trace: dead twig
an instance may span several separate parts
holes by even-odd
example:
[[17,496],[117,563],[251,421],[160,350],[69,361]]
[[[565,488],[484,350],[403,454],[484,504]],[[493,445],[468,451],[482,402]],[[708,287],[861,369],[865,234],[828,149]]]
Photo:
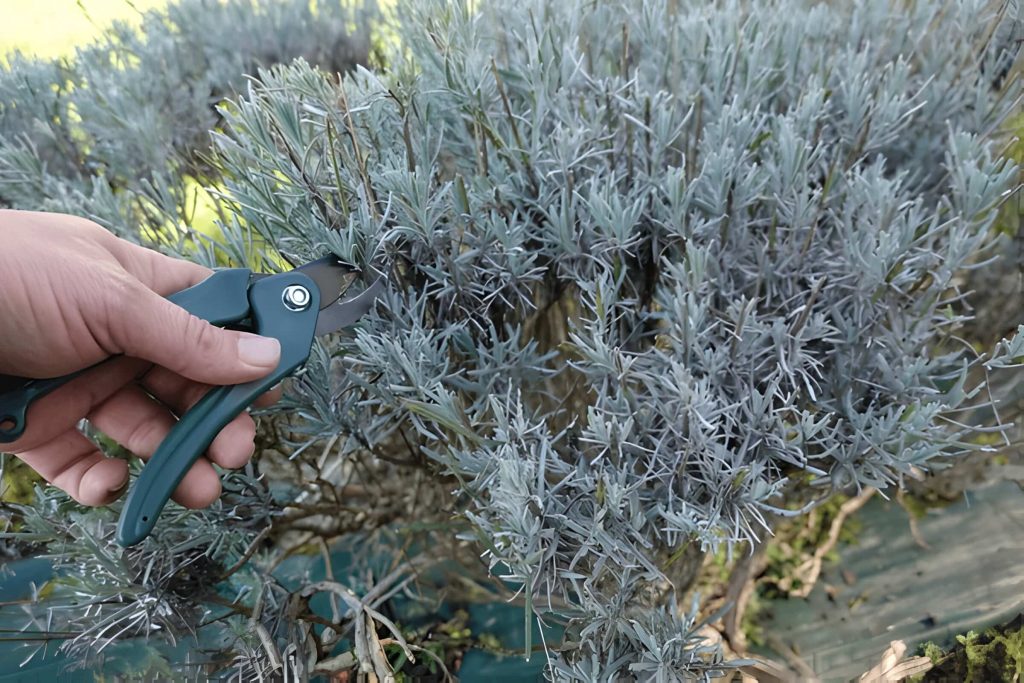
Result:
[[841,506],[836,516],[831,523],[826,541],[817,547],[812,557],[805,561],[793,572],[792,581],[800,581],[800,587],[789,591],[789,595],[793,597],[807,597],[813,588],[820,574],[825,556],[834,549],[838,541],[843,525],[848,517],[863,507],[878,490],[872,487],[868,487],[855,497],[848,500]]
[[788,665],[797,673],[801,682],[806,683],[816,682],[820,680],[814,671],[794,650],[777,636],[778,635],[770,634],[766,636],[766,642],[771,649],[783,657]]
[[[444,673],[446,681],[452,683],[456,680],[449,671],[441,658],[433,652],[420,646],[413,644],[407,644],[408,648],[414,651],[422,653],[437,663],[441,668]],[[400,644],[394,639],[388,638],[379,640],[382,646],[393,644]]]
[[362,673],[372,673],[382,681],[394,681],[395,677],[376,632],[377,623],[383,626],[392,634],[395,643],[399,645],[410,662],[415,662],[415,655],[398,628],[392,621],[368,605],[366,596],[361,599],[352,590],[337,582],[328,580],[314,583],[304,588],[301,593],[304,598],[319,592],[328,592],[339,597],[348,607],[351,614],[355,631],[354,638],[355,659],[358,663]]
[[898,503],[908,515],[908,524],[911,535],[917,545],[924,550],[928,550],[932,547],[925,541],[921,533],[918,520],[916,516],[906,503],[906,495],[904,489],[898,489],[896,495],[896,499]]
[[935,666],[929,657],[920,656],[904,659],[907,649],[906,644],[901,640],[894,640],[883,654],[880,662],[860,677],[860,681],[876,683],[901,681],[910,677],[925,673]]

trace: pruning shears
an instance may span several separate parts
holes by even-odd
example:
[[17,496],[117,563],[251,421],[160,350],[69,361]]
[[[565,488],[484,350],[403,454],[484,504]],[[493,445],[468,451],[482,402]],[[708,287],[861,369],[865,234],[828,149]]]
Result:
[[[362,272],[330,256],[313,261],[286,272],[273,275],[255,273],[248,269],[221,269],[194,286],[169,296],[169,300],[212,324],[246,330],[280,340],[281,354],[278,367],[264,378],[239,385],[214,387],[181,417],[147,463],[128,494],[118,523],[118,542],[124,547],[135,545],[148,536],[176,486],[225,425],[308,359],[314,337],[350,326],[370,310],[386,288],[384,276],[379,276],[358,295],[343,301],[341,297]],[[0,444],[14,441],[25,432],[27,407],[34,401],[81,374],[84,370],[60,377],[41,379],[0,376]]]

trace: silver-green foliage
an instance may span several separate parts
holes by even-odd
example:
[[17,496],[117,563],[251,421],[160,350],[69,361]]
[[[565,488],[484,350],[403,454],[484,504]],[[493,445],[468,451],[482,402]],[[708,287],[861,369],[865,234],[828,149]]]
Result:
[[288,398],[303,445],[337,437],[345,453],[403,450],[409,440],[456,481],[468,521],[491,568],[520,589],[531,615],[568,624],[566,643],[551,650],[549,674],[557,679],[677,678],[704,675],[718,660],[699,643],[693,614],[683,614],[659,586],[686,548],[711,550],[765,537],[769,518],[852,487],[894,485],[915,468],[968,450],[971,432],[956,416],[982,389],[967,382],[976,357],[954,334],[963,317],[955,276],[976,260],[1016,170],[999,160],[992,138],[1013,102],[1016,90],[993,88],[993,75],[1010,56],[988,41],[1004,14],[988,0],[864,0],[856,3],[541,0],[408,0],[398,10],[397,42],[383,71],[356,70],[339,84],[302,62],[262,73],[243,98],[220,109],[225,128],[214,136],[225,217],[221,243],[207,242],[200,258],[275,266],[273,250],[295,262],[329,249],[352,263],[385,262],[392,268],[392,291],[356,335],[327,343]]

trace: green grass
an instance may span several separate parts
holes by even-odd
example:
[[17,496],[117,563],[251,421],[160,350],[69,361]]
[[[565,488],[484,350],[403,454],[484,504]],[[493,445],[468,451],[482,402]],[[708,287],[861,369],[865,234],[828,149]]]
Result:
[[0,54],[6,54],[16,49],[29,54],[46,57],[69,56],[76,47],[89,42],[114,20],[135,21],[142,11],[166,4],[166,0],[0,0]]

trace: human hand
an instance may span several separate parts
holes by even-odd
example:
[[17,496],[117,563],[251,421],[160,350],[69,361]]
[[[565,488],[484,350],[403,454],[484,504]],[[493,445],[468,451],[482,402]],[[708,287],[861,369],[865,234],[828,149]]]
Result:
[[[0,373],[33,378],[55,377],[85,368],[114,355],[122,356],[91,370],[31,404],[25,434],[5,447],[46,479],[85,505],[106,505],[120,496],[128,484],[128,463],[105,455],[75,427],[81,418],[141,458],[150,457],[181,415],[214,384],[236,384],[263,377],[277,366],[281,350],[278,340],[212,326],[162,297],[203,281],[212,271],[196,264],[174,259],[117,238],[91,221],[61,214],[0,210]],[[177,487],[172,498],[186,507],[206,507],[220,495],[220,478],[211,463],[227,468],[241,468],[252,455],[256,424],[244,411],[223,429]],[[257,405],[272,403],[278,396],[273,392],[261,398]]]

